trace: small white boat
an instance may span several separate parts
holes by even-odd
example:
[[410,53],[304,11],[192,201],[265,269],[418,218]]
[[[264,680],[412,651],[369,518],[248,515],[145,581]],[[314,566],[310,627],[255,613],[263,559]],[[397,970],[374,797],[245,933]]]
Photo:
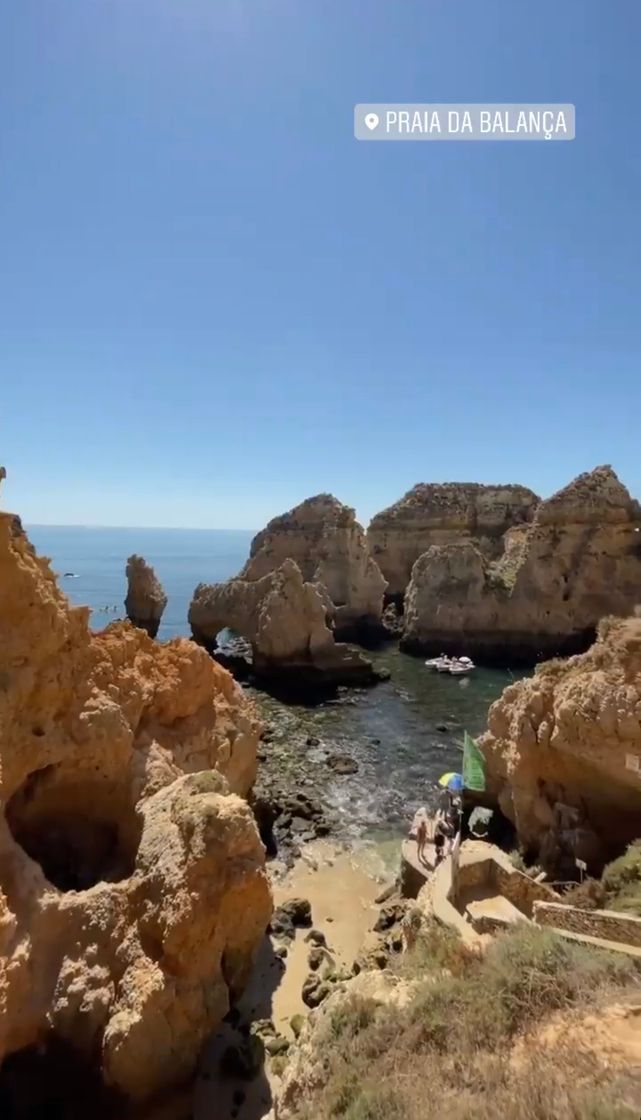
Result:
[[451,658],[444,654],[442,655],[425,661],[425,666],[438,672],[448,673],[452,675],[459,676],[469,673],[475,669],[475,665],[469,657]]
[[454,661],[449,668],[449,673],[452,675],[458,676],[467,674],[471,672],[475,669],[475,666],[469,658],[461,658]]

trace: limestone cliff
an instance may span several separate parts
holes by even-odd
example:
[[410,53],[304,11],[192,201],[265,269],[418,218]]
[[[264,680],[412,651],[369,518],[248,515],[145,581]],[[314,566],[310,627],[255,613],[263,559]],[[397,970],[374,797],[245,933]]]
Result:
[[333,632],[327,625],[328,602],[324,588],[304,580],[299,567],[292,559],[286,559],[274,571],[254,580],[238,579],[215,585],[199,585],[195,590],[189,611],[189,620],[195,639],[211,650],[216,651],[218,634],[226,627],[250,641],[252,647],[254,672],[264,678],[274,680],[280,678],[293,684],[332,685],[343,683],[371,683],[378,678],[370,662],[354,649],[335,641]]
[[511,664],[580,651],[590,645],[598,621],[607,614],[626,615],[641,598],[641,509],[609,466],[584,474],[539,506],[530,525],[509,530],[503,540],[504,552],[492,562],[476,543],[468,541],[432,546],[416,561],[405,599],[403,647],[413,652],[462,652]]
[[376,515],[370,523],[367,536],[371,553],[388,583],[387,595],[398,599],[403,596],[409,583],[414,562],[433,545],[471,541],[488,560],[497,557],[503,550],[503,535],[513,526],[531,521],[540,500],[531,490],[519,485],[486,485],[474,483],[444,483],[440,484],[418,484],[396,503]]
[[323,584],[335,608],[334,625],[338,637],[355,638],[380,628],[386,582],[378,566],[370,555],[364,530],[356,520],[354,510],[344,505],[331,495],[321,494],[306,500],[288,512],[273,519],[253,540],[249,559],[239,578],[246,580],[257,580],[279,568],[284,560],[291,559],[296,562],[306,582]]
[[0,513],[0,1058],[51,1038],[71,1044],[99,1066],[105,1080],[131,1098],[147,1098],[191,1073],[204,1038],[227,1012],[231,994],[242,988],[272,909],[262,846],[245,796],[254,778],[259,725],[253,710],[230,675],[190,641],[179,639],[160,645],[126,623],[115,623],[96,635],[89,630],[87,608],[71,608],[57,586],[48,562],[35,554],[15,517]]
[[592,871],[599,871],[605,857],[619,853],[622,845],[639,836],[641,817],[641,617],[633,617],[623,620],[603,620],[596,643],[585,654],[540,665],[532,677],[509,686],[490,710],[488,730],[480,741],[486,760],[489,785],[503,811],[515,825],[520,841],[533,855],[555,868],[563,858],[575,874],[574,857],[584,858]]
[[162,616],[168,600],[153,568],[141,557],[134,554],[128,558],[126,566],[126,575],[128,587],[125,603],[126,614],[132,624],[146,631],[152,639],[156,637]]

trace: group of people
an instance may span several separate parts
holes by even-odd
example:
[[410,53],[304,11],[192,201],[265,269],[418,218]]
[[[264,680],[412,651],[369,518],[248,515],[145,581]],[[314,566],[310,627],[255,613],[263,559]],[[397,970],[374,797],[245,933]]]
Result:
[[426,845],[430,840],[434,845],[436,866],[450,854],[461,828],[462,802],[460,791],[446,788],[441,792],[433,821],[432,836],[430,830],[427,817],[422,816],[418,823],[416,830],[416,837],[419,860],[423,863],[427,862],[425,854]]

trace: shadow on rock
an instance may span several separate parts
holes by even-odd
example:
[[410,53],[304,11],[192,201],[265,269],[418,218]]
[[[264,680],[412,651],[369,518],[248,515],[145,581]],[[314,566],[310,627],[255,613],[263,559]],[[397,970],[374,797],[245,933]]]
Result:
[[250,981],[240,1001],[229,1012],[220,1030],[210,1039],[203,1052],[194,1094],[193,1120],[244,1120],[260,1120],[271,1110],[272,1094],[268,1072],[273,1063],[276,1068],[289,1043],[279,1038],[271,1020],[274,993],[280,984],[285,966],[282,958],[276,954],[269,937],[265,936],[258,952]]

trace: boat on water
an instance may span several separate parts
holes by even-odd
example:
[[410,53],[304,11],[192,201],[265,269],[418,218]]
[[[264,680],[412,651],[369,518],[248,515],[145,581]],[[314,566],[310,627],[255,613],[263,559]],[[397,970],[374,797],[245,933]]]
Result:
[[438,672],[448,673],[451,675],[460,676],[468,674],[474,670],[475,666],[471,659],[467,657],[451,658],[444,654],[439,657],[430,659],[425,661],[426,668],[434,669]]

